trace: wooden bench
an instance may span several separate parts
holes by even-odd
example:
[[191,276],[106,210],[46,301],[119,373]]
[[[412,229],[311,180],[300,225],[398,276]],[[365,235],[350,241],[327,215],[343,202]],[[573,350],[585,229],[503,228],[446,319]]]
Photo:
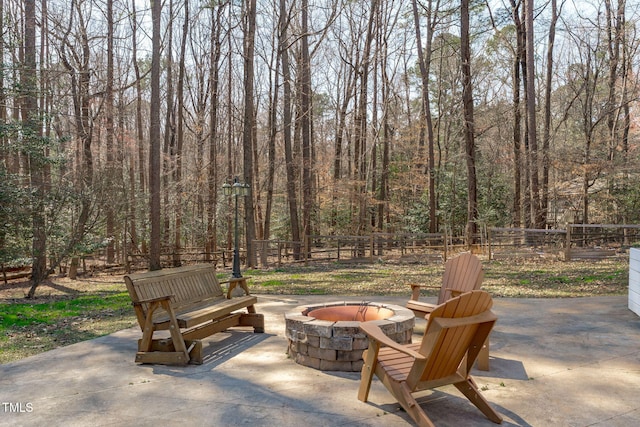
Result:
[[[257,334],[264,332],[264,315],[256,313],[254,306],[257,302],[257,297],[249,294],[245,278],[232,279],[224,283],[229,283],[226,295],[217,279],[214,266],[205,264],[126,275],[124,279],[143,335],[139,341],[135,361],[139,363],[150,363],[184,365],[188,363],[202,364],[201,339],[235,326],[252,326]],[[168,330],[171,338],[153,339],[154,331]],[[232,298],[232,291],[239,286],[244,290],[244,295]]]

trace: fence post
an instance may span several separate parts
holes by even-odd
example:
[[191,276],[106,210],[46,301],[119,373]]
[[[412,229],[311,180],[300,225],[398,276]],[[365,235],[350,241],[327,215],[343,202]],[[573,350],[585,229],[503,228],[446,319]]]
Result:
[[277,266],[280,267],[282,262],[282,253],[281,255],[282,249],[282,242],[278,241],[278,249],[277,262]]
[[571,234],[572,224],[567,224],[566,236],[565,255],[565,261],[571,261]]
[[447,260],[448,246],[448,240],[447,229],[445,225],[443,235],[444,239],[443,243],[443,252],[444,250],[443,258],[443,262],[446,262]]
[[370,260],[373,261],[374,257],[374,234],[373,232],[370,236],[369,243],[370,241]]
[[488,251],[488,259],[490,260],[494,259],[492,257],[492,249],[491,240],[492,242],[491,235],[491,228],[487,227],[487,233],[486,231],[487,237],[487,241]]
[[309,253],[308,248],[309,248],[308,243],[309,236],[305,234],[303,237],[303,250],[304,266],[307,266],[308,264]]

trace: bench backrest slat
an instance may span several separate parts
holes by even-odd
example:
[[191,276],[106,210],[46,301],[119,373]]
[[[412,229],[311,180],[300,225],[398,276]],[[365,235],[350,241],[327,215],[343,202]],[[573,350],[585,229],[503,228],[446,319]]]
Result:
[[[142,301],[172,295],[172,306],[178,310],[205,299],[220,298],[225,298],[224,293],[217,279],[214,265],[202,264],[134,274],[126,275],[125,280],[131,299],[134,303]],[[140,315],[146,315],[147,309],[146,304],[141,304],[136,311],[142,310],[137,316],[140,321]]]

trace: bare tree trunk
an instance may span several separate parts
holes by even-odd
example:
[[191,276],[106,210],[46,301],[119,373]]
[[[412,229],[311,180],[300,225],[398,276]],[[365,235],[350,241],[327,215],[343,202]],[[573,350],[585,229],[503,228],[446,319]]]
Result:
[[[37,287],[47,277],[46,255],[47,245],[44,207],[45,185],[42,159],[45,154],[40,152],[30,152],[29,167],[31,193],[34,200],[31,216],[32,220],[32,270],[30,282],[30,287],[27,298],[34,298]],[[25,21],[24,32],[24,62],[22,66],[21,81],[22,113],[23,131],[26,138],[33,141],[40,137],[38,122],[36,57],[36,19],[35,0],[24,0]]]
[[279,74],[278,72],[281,55],[279,50],[277,50],[274,69],[275,70],[273,82],[270,85],[271,96],[270,97],[268,127],[269,134],[267,146],[267,154],[268,158],[267,162],[266,196],[266,203],[262,239],[268,240],[270,237],[270,231],[271,217],[273,206],[273,201],[275,174],[276,158],[276,139],[278,130],[277,121],[277,113],[279,86]]
[[306,258],[310,256],[310,237],[312,228],[311,221],[311,217],[313,204],[311,174],[311,113],[311,79],[308,37],[308,0],[302,0],[301,11],[301,29],[302,33],[301,40],[300,87],[300,114],[302,149],[302,180],[303,208],[302,212],[303,218],[303,234],[306,244],[304,249]]
[[246,248],[246,262],[249,267],[254,267],[256,264],[256,255],[253,249],[253,241],[255,240],[256,230],[253,201],[254,184],[253,169],[254,125],[254,56],[256,21],[256,0],[247,0],[247,10],[244,46],[244,106],[243,129],[243,158],[244,182],[250,186],[249,195],[245,198]]
[[150,222],[151,226],[150,239],[149,270],[161,270],[160,254],[161,248],[161,228],[160,175],[161,168],[160,153],[161,149],[160,132],[160,57],[161,51],[160,46],[161,0],[151,0],[152,22],[152,49],[151,82],[150,126],[149,137],[150,141],[149,170],[150,212]]
[[296,192],[296,183],[292,144],[292,120],[291,97],[291,77],[288,48],[289,42],[287,32],[290,17],[286,12],[286,0],[280,0],[279,36],[278,45],[279,52],[282,57],[283,91],[283,143],[285,155],[286,179],[286,188],[289,212],[292,241],[293,241],[293,258],[298,261],[301,257],[300,234],[300,229],[298,215],[298,208]]
[[534,0],[525,0],[526,51],[527,71],[526,85],[527,99],[527,130],[529,147],[531,194],[531,208],[533,224],[536,228],[544,228],[544,218],[541,212],[538,163],[537,125],[536,120],[535,87],[535,59],[533,22],[534,6]]
[[608,147],[608,159],[610,163],[614,161],[618,138],[616,124],[618,113],[616,106],[618,69],[620,57],[620,45],[621,37],[620,18],[619,13],[624,13],[624,0],[620,1],[617,9],[614,14],[612,0],[607,0],[604,2],[606,14],[606,22],[607,52],[609,61],[608,74],[608,96],[606,108],[607,119],[606,119],[609,136]]
[[[113,0],[107,0],[106,6],[107,22],[107,71],[106,76],[105,99],[106,148],[107,172],[106,176],[108,188],[112,188],[115,183],[114,152],[114,105],[113,86],[114,74],[113,51],[114,45],[113,40],[114,36],[113,19]],[[107,264],[113,264],[115,260],[115,221],[113,199],[109,198],[106,202],[105,210],[106,214],[106,233],[108,241],[106,251]]]
[[[418,59],[420,70],[422,85],[421,89],[422,97],[422,102],[420,136],[422,140],[426,133],[428,148],[428,161],[427,170],[429,182],[429,213],[430,217],[429,228],[430,233],[435,233],[437,225],[435,182],[434,142],[433,123],[429,95],[429,71],[431,63],[432,48],[432,44],[437,11],[431,9],[431,1],[427,11],[428,29],[426,44],[423,50],[420,26],[420,20],[417,5],[417,0],[412,0],[412,5],[418,49]],[[424,141],[421,141],[420,146],[424,146]]]
[[167,45],[165,65],[166,69],[166,90],[165,94],[167,105],[165,113],[164,133],[162,183],[163,202],[164,202],[162,214],[163,220],[163,226],[162,241],[164,247],[170,247],[170,230],[171,226],[170,217],[171,213],[170,192],[170,184],[171,172],[175,165],[175,151],[176,137],[175,114],[175,104],[173,82],[173,20],[174,12],[173,10],[174,0],[169,0],[169,17],[167,33]]
[[[390,117],[389,108],[385,106],[382,118],[382,147],[380,180],[378,194],[377,225],[378,230],[384,232],[386,228],[385,214],[389,213],[389,186],[390,164],[390,146],[392,138],[392,129],[389,118]],[[382,57],[381,71],[382,75],[382,97],[381,101],[383,105],[388,106],[392,84],[387,74],[387,44],[385,41]],[[383,249],[381,244],[378,249],[380,255]]]
[[182,161],[184,138],[184,91],[185,69],[186,41],[187,41],[189,26],[189,0],[184,0],[184,19],[179,62],[179,71],[177,91],[177,99],[178,103],[177,110],[177,127],[175,159],[175,174],[176,192],[174,242],[174,249],[173,264],[176,268],[181,265],[181,258],[180,253],[182,245],[182,190],[183,186],[182,179]]
[[548,208],[550,159],[549,155],[551,135],[551,104],[552,84],[554,65],[553,59],[556,25],[558,18],[557,0],[551,0],[551,19],[548,38],[547,59],[547,65],[545,87],[544,123],[543,138],[543,155],[542,166],[543,172],[542,181],[541,208],[541,214],[545,223],[547,222]]
[[[133,171],[137,165],[138,180],[138,184],[137,188],[141,194],[145,194],[145,175],[144,134],[142,118],[142,80],[138,63],[137,54],[137,21],[135,4],[136,0],[132,0],[132,15],[131,19],[132,25],[132,59],[136,81],[135,83],[136,95],[136,111],[135,115],[136,131],[137,162],[133,160],[136,154],[132,152],[132,158],[130,166],[133,175]],[[137,227],[137,223],[136,219],[138,215],[137,206],[135,202],[137,194],[135,180],[131,182],[131,192],[130,196],[131,200],[130,213],[131,217],[129,230],[131,235],[132,247],[138,249]],[[144,229],[141,235],[145,236]]]
[[137,53],[137,21],[136,8],[135,6],[136,0],[132,0],[132,60],[135,74],[136,82],[135,86],[136,90],[136,121],[137,137],[138,159],[138,174],[139,188],[141,192],[145,192],[145,178],[144,145],[144,137],[142,117],[142,79],[138,62]]
[[477,196],[476,159],[474,113],[471,69],[470,62],[471,58],[469,30],[469,0],[461,0],[461,61],[463,84],[463,100],[465,141],[466,153],[468,202],[467,205],[467,225],[466,230],[467,244],[474,245],[478,227],[477,222],[478,217]]
[[522,223],[522,205],[523,201],[521,185],[522,181],[521,171],[522,169],[522,134],[521,123],[522,119],[521,114],[521,83],[522,81],[520,71],[523,60],[524,52],[524,30],[519,9],[522,3],[511,0],[512,10],[512,17],[516,27],[517,35],[516,48],[513,60],[513,94],[512,98],[513,114],[513,142],[514,164],[514,189],[513,212],[513,223],[514,227],[519,227]]
[[[66,246],[63,256],[70,255],[77,256],[76,246],[84,238],[92,207],[91,192],[93,186],[94,162],[92,150],[93,134],[93,125],[91,121],[90,112],[92,97],[90,93],[91,72],[90,67],[90,50],[89,41],[86,29],[87,25],[83,18],[81,7],[73,0],[69,9],[69,23],[62,38],[60,49],[60,58],[70,77],[71,94],[73,102],[75,130],[79,144],[77,157],[78,161],[78,175],[76,179],[77,191],[81,194],[80,209],[78,219],[71,232],[72,236]],[[75,51],[75,45],[68,40],[74,26],[80,29],[80,42],[79,51]],[[73,20],[74,14],[77,14],[77,23]],[[68,58],[72,57],[73,65]]]
[[368,83],[371,60],[371,48],[374,36],[375,17],[378,9],[378,0],[371,0],[370,5],[369,17],[365,42],[360,71],[360,91],[358,101],[358,106],[354,122],[355,131],[354,134],[354,173],[356,177],[356,189],[355,193],[358,201],[358,213],[356,234],[359,235],[365,232],[367,228],[366,221],[366,216],[368,203],[367,190],[367,163],[366,159],[367,151],[367,117]]
[[[6,123],[7,115],[5,88],[4,79],[5,69],[4,65],[0,62],[0,69],[2,72],[0,75],[0,124],[2,127]],[[3,131],[0,135],[0,162],[10,163],[10,156],[7,154],[8,150],[5,151],[7,140]],[[0,28],[4,28],[4,0],[0,0]],[[0,42],[0,58],[4,58],[5,52],[4,43]]]
[[223,6],[218,6],[214,14],[214,8],[211,9],[211,19],[212,27],[210,43],[211,55],[209,80],[210,78],[211,103],[209,121],[209,151],[208,184],[207,223],[207,253],[215,253],[217,249],[217,241],[216,237],[217,231],[216,211],[217,201],[217,184],[218,176],[217,172],[218,150],[218,125],[217,127],[219,102],[218,98],[219,84],[219,65],[221,50],[220,30],[221,26],[221,18],[223,10]]
[[[341,180],[342,176],[342,167],[343,146],[347,123],[347,113],[349,105],[354,95],[356,78],[354,74],[354,68],[349,65],[345,67],[346,78],[341,79],[345,81],[344,86],[342,103],[337,114],[337,120],[336,137],[334,151],[334,155],[332,195],[333,206],[331,216],[331,225],[334,229],[337,222],[337,215],[336,206],[338,198],[338,189],[342,184]],[[341,89],[338,87],[338,91]]]

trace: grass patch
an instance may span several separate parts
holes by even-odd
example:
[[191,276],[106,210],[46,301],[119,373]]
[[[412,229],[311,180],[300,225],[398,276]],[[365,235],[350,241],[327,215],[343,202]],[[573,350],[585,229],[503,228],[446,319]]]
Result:
[[275,287],[282,286],[285,284],[280,280],[268,280],[264,282],[259,283],[261,287]]
[[99,296],[100,295],[84,295],[74,299],[34,304],[28,303],[23,303],[3,304],[3,313],[0,314],[0,334],[8,328],[23,327],[35,324],[53,324],[61,319],[77,316],[98,314],[105,312],[112,312],[120,310],[131,302],[127,293],[119,293],[119,294]]
[[[135,320],[128,293],[123,291],[123,286],[116,286],[111,282],[87,282],[77,281],[78,287],[87,288],[82,291],[57,284],[43,287],[38,297],[32,301],[21,298],[0,298],[0,363],[5,363],[53,349],[105,335],[135,325]],[[0,296],[6,296],[12,289],[3,289],[0,285]]]

